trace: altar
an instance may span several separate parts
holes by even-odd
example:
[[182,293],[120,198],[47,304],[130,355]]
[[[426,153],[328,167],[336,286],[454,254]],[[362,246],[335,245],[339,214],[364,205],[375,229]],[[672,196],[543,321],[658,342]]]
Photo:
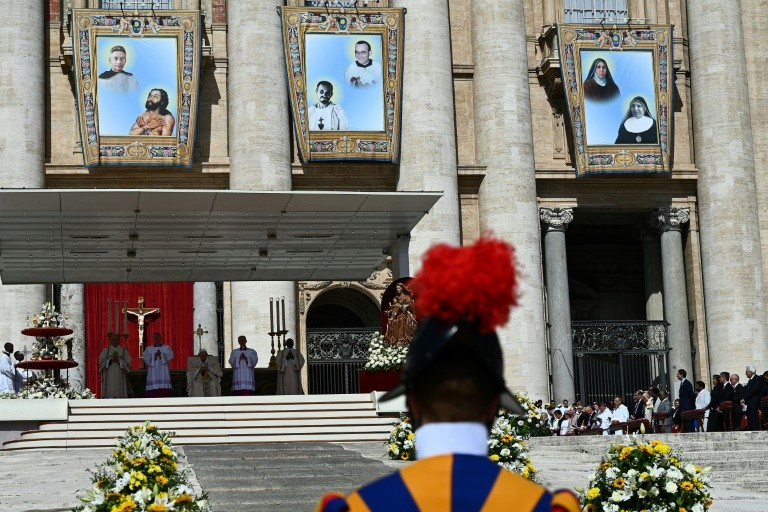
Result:
[[[275,368],[254,368],[255,373],[256,395],[276,395],[276,384],[277,372]],[[129,395],[132,398],[144,398],[144,393],[146,386],[147,370],[142,369],[140,370],[133,370],[128,373],[128,378],[130,386]],[[187,389],[186,371],[180,370],[171,370],[172,393],[171,397],[188,397]],[[221,385],[223,396],[231,396],[232,376],[232,369],[228,368],[223,370]]]

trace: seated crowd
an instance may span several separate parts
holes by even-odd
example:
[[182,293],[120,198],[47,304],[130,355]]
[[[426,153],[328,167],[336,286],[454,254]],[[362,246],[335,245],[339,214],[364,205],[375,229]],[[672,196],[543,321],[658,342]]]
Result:
[[610,403],[599,401],[585,404],[578,400],[571,406],[566,398],[561,404],[536,402],[539,411],[546,419],[554,435],[602,434],[620,434],[640,430],[641,423],[647,432],[667,433],[709,431],[759,430],[768,423],[764,409],[768,409],[768,370],[760,376],[756,374],[754,367],[748,366],[746,370],[747,381],[742,385],[738,374],[723,373],[712,377],[712,387],[709,391],[703,381],[697,381],[693,387],[687,379],[687,372],[681,368],[676,375],[680,382],[679,397],[672,402],[667,391],[657,387],[634,391],[631,403],[626,406],[620,396],[615,396]]

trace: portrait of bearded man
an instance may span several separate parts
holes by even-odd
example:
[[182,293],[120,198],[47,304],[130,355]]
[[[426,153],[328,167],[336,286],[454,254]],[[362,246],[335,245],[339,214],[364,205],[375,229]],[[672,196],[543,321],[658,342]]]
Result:
[[168,93],[163,89],[157,88],[150,91],[145,104],[146,111],[139,115],[129,131],[129,135],[157,135],[168,136],[172,135],[175,123],[175,119],[171,112],[167,110],[169,103],[169,98]]

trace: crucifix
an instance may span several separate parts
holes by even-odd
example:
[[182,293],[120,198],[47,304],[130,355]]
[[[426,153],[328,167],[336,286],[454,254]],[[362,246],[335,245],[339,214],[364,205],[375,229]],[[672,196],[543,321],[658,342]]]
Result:
[[144,308],[144,299],[141,295],[138,299],[138,308],[124,308],[124,314],[128,315],[132,315],[136,317],[138,326],[138,330],[139,358],[143,357],[144,338],[145,318],[149,316],[154,315],[160,312],[160,308]]
[[203,335],[208,333],[209,331],[203,329],[200,323],[197,328],[197,329],[192,333],[198,337],[198,350],[202,349],[202,339]]

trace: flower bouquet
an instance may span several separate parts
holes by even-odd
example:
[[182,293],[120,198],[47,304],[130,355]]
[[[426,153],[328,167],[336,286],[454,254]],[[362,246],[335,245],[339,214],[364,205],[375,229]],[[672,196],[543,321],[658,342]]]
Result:
[[199,512],[210,511],[206,496],[197,496],[191,487],[188,471],[178,469],[178,454],[171,446],[171,433],[159,431],[156,426],[146,422],[142,425],[131,427],[122,438],[117,441],[115,450],[105,463],[97,467],[93,472],[93,487],[79,499],[85,503],[73,510],[79,512],[164,512],[168,511],[185,512]]
[[409,346],[394,346],[385,342],[383,334],[377,333],[372,337],[370,342],[367,361],[364,367],[364,371],[375,371],[398,370],[404,365]]
[[523,439],[518,432],[520,417],[509,413],[509,412],[501,408],[493,423],[488,441],[489,455],[490,459],[506,469],[522,476],[535,482],[536,471],[531,463],[527,449],[524,444]]
[[523,417],[511,414],[506,411],[500,410],[499,416],[506,416],[511,424],[514,434],[525,439],[532,437],[542,437],[554,435],[548,426],[546,419],[537,409],[534,404],[526,394],[522,393],[514,393],[515,398],[526,411],[527,415]]
[[655,439],[646,443],[633,436],[627,444],[619,444],[611,446],[595,474],[590,475],[590,486],[587,490],[578,489],[584,512],[617,512],[624,510],[655,512],[704,512],[713,504],[710,493],[709,474],[710,468],[703,469],[696,465],[684,462],[672,455],[669,445]]
[[76,400],[77,399],[91,399],[96,397],[91,390],[87,388],[77,389],[68,387],[63,384],[57,382],[51,377],[47,377],[27,381],[25,387],[17,393],[4,393],[0,394],[0,399],[49,399],[64,398]]
[[390,459],[407,461],[415,459],[415,434],[409,417],[401,414],[400,419],[394,426],[386,443],[388,448],[388,455]]

